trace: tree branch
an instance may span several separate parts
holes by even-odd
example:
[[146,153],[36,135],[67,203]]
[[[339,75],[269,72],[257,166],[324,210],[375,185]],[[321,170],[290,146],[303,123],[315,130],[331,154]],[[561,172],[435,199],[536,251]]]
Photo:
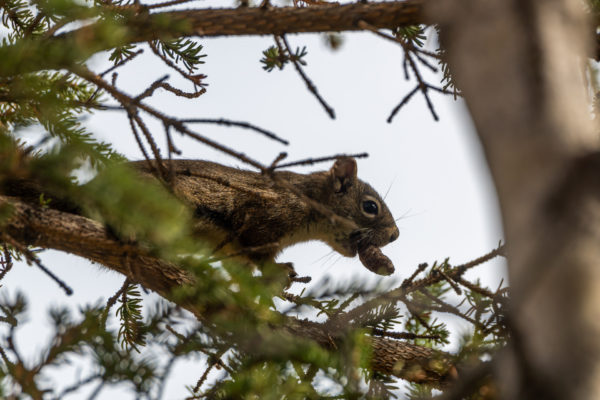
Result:
[[[13,216],[2,229],[6,234],[23,245],[54,249],[77,255],[101,264],[128,277],[133,281],[159,293],[166,297],[174,287],[185,284],[191,284],[194,280],[190,275],[173,265],[164,261],[147,255],[135,246],[114,240],[101,223],[81,216],[46,208],[32,206],[16,198],[0,195],[0,207],[6,204],[13,208]],[[127,266],[128,262],[131,268]]]
[[[101,264],[128,277],[133,282],[138,283],[172,301],[172,289],[194,282],[194,278],[188,273],[175,265],[147,255],[140,248],[113,239],[102,224],[81,216],[48,208],[30,205],[17,198],[0,195],[0,207],[7,205],[12,208],[12,216],[0,230],[23,245],[54,249],[77,255]],[[432,349],[404,342],[381,337],[371,337],[373,348],[373,369],[379,372],[392,375],[414,382],[427,383],[439,386],[445,384],[455,371],[451,364],[450,356]],[[285,330],[292,335],[316,341],[319,345],[329,348],[336,348],[335,338],[340,336],[340,332],[332,332],[330,327],[320,323],[290,317],[286,317]],[[193,313],[198,317],[202,317],[201,313],[190,303],[180,305]]]
[[76,61],[82,61],[97,52],[132,43],[187,36],[213,37],[231,35],[282,35],[288,33],[301,33],[335,31],[352,31],[361,30],[358,21],[365,21],[377,29],[394,28],[398,26],[419,24],[425,22],[421,12],[423,0],[402,1],[377,3],[357,3],[335,6],[314,6],[301,8],[287,7],[264,8],[206,9],[175,11],[150,14],[140,7],[139,12],[121,19],[116,30],[115,21],[103,20],[53,37],[36,40],[23,40],[14,45],[0,47],[0,59],[13,61],[0,64],[0,78],[21,73],[50,69],[58,69],[70,66]]

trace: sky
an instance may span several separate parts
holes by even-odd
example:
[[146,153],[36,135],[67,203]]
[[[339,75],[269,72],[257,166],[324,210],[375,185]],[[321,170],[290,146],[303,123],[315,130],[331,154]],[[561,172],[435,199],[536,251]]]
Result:
[[[291,66],[268,73],[263,70],[260,61],[262,51],[274,43],[270,37],[237,37],[201,39],[206,57],[198,72],[207,75],[208,91],[196,100],[181,99],[163,90],[147,102],[170,115],[185,118],[224,118],[249,122],[275,132],[291,142],[287,147],[245,130],[209,125],[194,126],[197,132],[241,151],[267,165],[282,151],[288,152],[288,161],[335,154],[369,152],[369,158],[358,160],[358,176],[380,192],[397,221],[401,237],[382,250],[395,263],[396,271],[388,280],[406,278],[422,262],[442,261],[448,257],[454,265],[469,261],[492,250],[503,237],[497,201],[485,160],[464,103],[443,95],[431,94],[440,122],[435,122],[420,95],[416,94],[389,125],[386,120],[390,112],[417,82],[404,80],[401,48],[370,33],[346,33],[341,50],[331,51],[324,43],[323,36],[314,34],[291,35],[287,38],[292,47],[308,46],[306,72],[328,103],[336,110],[337,119],[331,120]],[[28,323],[19,330],[17,346],[27,355],[33,356],[46,342],[50,334],[46,312],[50,306],[67,305],[74,309],[84,304],[103,302],[117,291],[124,277],[77,257],[53,251],[41,253],[43,263],[74,289],[74,294],[68,298],[57,285],[36,268],[20,263],[4,279],[0,292],[11,294],[22,289],[30,300]],[[283,262],[293,262],[298,274],[313,276],[313,286],[326,276],[336,281],[379,279],[356,258],[345,258],[331,251],[324,243],[310,242],[287,248],[277,260]],[[131,134],[125,113],[103,112],[86,118],[86,124],[97,137],[113,144],[115,149],[131,159],[143,158]],[[171,84],[191,90],[173,71],[167,71],[146,47],[144,54],[120,70],[117,82],[128,94],[138,94],[156,79],[168,72]],[[174,134],[175,145],[183,151],[182,158],[201,159],[246,168],[242,163],[192,140]],[[165,399],[179,399],[187,395],[182,385],[195,382],[203,370],[188,367],[199,360],[174,366],[176,378],[166,388]],[[476,268],[467,277],[495,288],[505,276],[504,263],[498,260]],[[109,66],[104,53],[93,57],[88,64],[97,73]],[[318,165],[293,168],[297,172],[304,173],[331,168],[331,162]],[[166,143],[160,123],[149,123],[161,148]],[[452,319],[453,343],[465,327]],[[102,392],[98,399],[111,399],[121,388]],[[434,84],[440,77],[423,70]],[[67,399],[88,398],[85,391]]]

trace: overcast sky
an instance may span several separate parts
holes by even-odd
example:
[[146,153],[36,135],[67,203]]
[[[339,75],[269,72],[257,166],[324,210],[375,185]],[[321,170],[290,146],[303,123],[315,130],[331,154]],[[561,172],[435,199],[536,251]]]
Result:
[[[331,120],[305,86],[292,66],[266,73],[260,65],[261,52],[272,44],[272,38],[226,38],[202,40],[207,56],[199,72],[208,75],[209,88],[206,94],[195,100],[181,99],[163,91],[149,102],[169,115],[190,118],[224,118],[246,121],[273,131],[292,142],[286,147],[245,130],[215,126],[197,125],[198,132],[233,147],[266,164],[270,163],[280,151],[287,151],[290,160],[341,153],[368,152],[371,157],[358,161],[358,176],[384,195],[387,191],[386,203],[398,221],[400,238],[383,249],[397,267],[392,279],[403,280],[422,262],[442,261],[449,256],[452,263],[466,262],[491,250],[503,238],[494,191],[482,153],[463,103],[441,95],[431,94],[441,121],[435,123],[421,96],[417,94],[389,125],[386,120],[391,110],[416,83],[404,81],[401,48],[367,33],[344,34],[344,45],[336,53],[326,48],[320,35],[292,35],[287,38],[293,47],[306,45],[308,49],[306,72],[335,111],[338,118]],[[17,344],[25,354],[34,355],[52,333],[46,330],[47,308],[57,304],[78,305],[105,300],[121,287],[123,277],[74,256],[48,251],[42,254],[43,262],[73,288],[75,293],[70,298],[39,270],[20,264],[2,282],[1,292],[14,294],[19,287],[28,295],[31,305],[28,324],[19,330],[22,334]],[[364,268],[357,258],[345,258],[335,254],[323,243],[306,243],[287,249],[278,261],[293,262],[299,274],[312,276],[315,283],[327,275],[337,280],[372,279],[376,276]],[[131,159],[142,158],[130,131],[125,114],[121,112],[105,112],[88,119],[88,125],[97,137],[114,144],[115,149]],[[169,73],[173,84],[182,83],[176,73],[166,71],[146,48],[145,53],[120,71],[118,83],[131,94],[137,94],[162,75]],[[176,146],[183,151],[182,158],[202,159],[243,167],[240,162],[191,140],[174,135]],[[166,399],[179,399],[186,395],[183,385],[195,383],[202,369],[176,365],[177,379],[168,385]],[[502,262],[494,262],[470,272],[469,278],[479,277],[489,286],[497,286],[504,273]],[[97,73],[106,68],[106,53],[93,58],[89,64]],[[328,169],[331,163],[296,169],[300,172]],[[157,142],[165,147],[160,124],[149,124],[155,128]],[[119,392],[107,390],[98,398],[109,399]],[[68,397],[73,399],[86,398],[87,393]],[[454,337],[462,331],[458,326]]]

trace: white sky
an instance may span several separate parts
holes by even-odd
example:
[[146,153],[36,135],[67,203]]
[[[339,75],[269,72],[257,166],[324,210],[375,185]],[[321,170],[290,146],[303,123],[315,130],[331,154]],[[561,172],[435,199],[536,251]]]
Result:
[[[320,35],[292,35],[287,38],[293,47],[306,45],[308,49],[306,72],[336,112],[336,120],[331,121],[290,64],[282,71],[264,72],[259,61],[261,52],[272,44],[272,38],[226,38],[202,40],[207,56],[199,72],[208,75],[208,92],[197,100],[180,99],[164,91],[149,102],[169,115],[190,118],[224,118],[246,121],[275,132],[292,142],[287,148],[246,130],[209,125],[195,125],[198,132],[233,147],[266,164],[270,163],[280,151],[288,151],[290,161],[307,157],[367,151],[371,156],[358,162],[359,177],[368,182],[383,195],[390,188],[386,201],[395,217],[399,217],[400,238],[382,250],[396,265],[395,279],[402,280],[420,263],[450,258],[451,263],[461,263],[477,257],[494,248],[503,237],[493,188],[475,133],[462,103],[432,92],[432,98],[442,122],[435,123],[419,93],[398,114],[392,124],[385,123],[390,111],[416,83],[404,81],[401,48],[367,33],[344,34],[344,46],[335,53],[325,47]],[[46,311],[51,305],[67,304],[73,307],[90,302],[104,301],[121,287],[123,277],[74,256],[49,251],[42,254],[43,262],[74,289],[74,296],[68,297],[39,270],[19,264],[4,279],[0,292],[13,294],[19,288],[28,295],[31,305],[28,324],[21,328],[18,345],[25,354],[32,355],[44,345],[48,336]],[[288,248],[280,257],[280,261],[293,262],[300,275],[311,275],[314,283],[327,274],[337,280],[372,279],[376,276],[364,268],[357,258],[329,257],[330,250],[325,244],[310,243]],[[101,139],[113,143],[116,149],[132,159],[141,159],[124,113],[106,112],[89,119],[89,128]],[[172,82],[181,83],[177,73],[165,70],[146,48],[145,53],[120,71],[118,82],[131,94],[138,94],[155,79],[169,72]],[[185,158],[204,159],[230,165],[243,166],[236,160],[176,134],[173,139]],[[203,370],[197,363],[176,366],[176,378],[167,388],[165,399],[180,399],[186,395],[183,384],[194,384]],[[503,263],[499,261],[480,267],[467,276],[472,279],[478,278],[495,289],[504,273]],[[97,72],[106,69],[104,54],[93,58],[90,65]],[[158,142],[164,148],[165,141],[160,124],[152,125]],[[297,169],[300,173],[328,168],[330,163]],[[98,399],[109,399],[122,392],[107,389]],[[67,398],[87,398],[87,391]],[[453,323],[456,335],[462,329]]]

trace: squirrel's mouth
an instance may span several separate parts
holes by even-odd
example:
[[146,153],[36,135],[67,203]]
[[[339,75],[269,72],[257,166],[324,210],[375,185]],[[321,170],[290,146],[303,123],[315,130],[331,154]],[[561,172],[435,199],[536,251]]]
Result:
[[358,253],[359,245],[358,247],[358,242],[351,233],[350,235],[337,235],[333,242],[329,242],[329,244],[333,249],[342,255],[346,257],[355,257]]
[[357,255],[361,250],[367,247],[374,246],[379,247],[378,245],[369,241],[369,235],[363,230],[357,230],[352,232],[351,232],[341,244],[347,250],[347,254],[343,254],[349,257],[353,257]]
[[337,252],[346,257],[355,257],[358,253],[358,249],[352,242],[344,241],[338,241],[335,246],[332,246]]
[[374,235],[372,230],[362,228],[364,229],[358,229],[353,231],[348,234],[337,236],[335,242],[335,246],[331,246],[341,254],[347,257],[353,257],[369,248],[379,248],[387,244],[387,242],[383,243],[378,239],[380,235]]

